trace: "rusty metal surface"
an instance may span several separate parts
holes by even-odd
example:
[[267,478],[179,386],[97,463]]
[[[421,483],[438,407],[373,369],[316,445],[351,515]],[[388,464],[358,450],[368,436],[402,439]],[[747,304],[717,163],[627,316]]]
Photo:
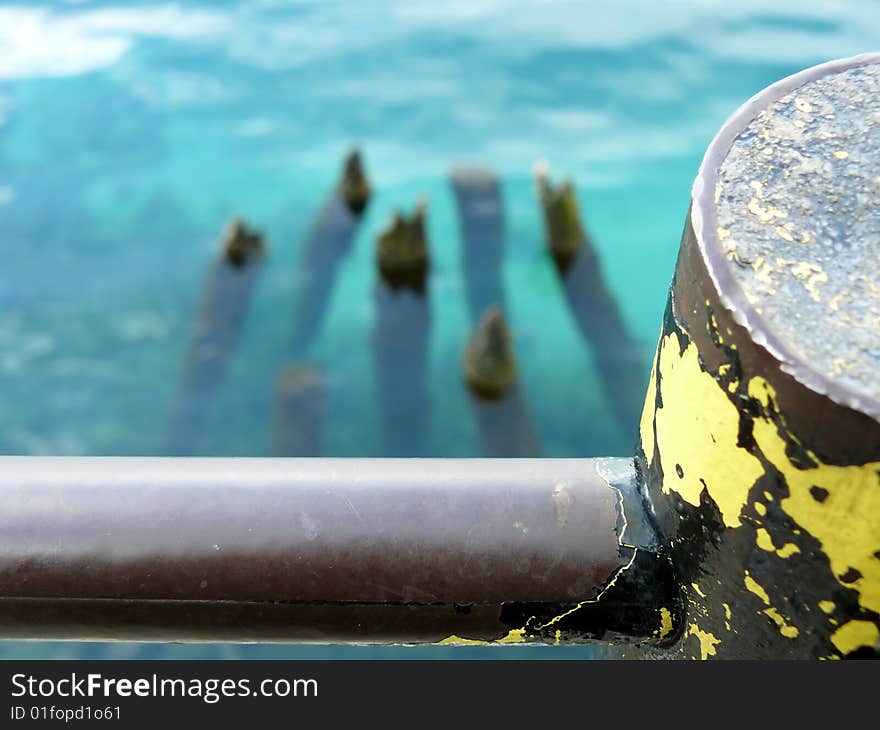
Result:
[[[519,459],[465,460],[62,458],[3,457],[0,468],[0,634],[20,637],[350,641],[439,641],[454,634],[473,640],[500,640],[514,630],[519,641],[549,640],[544,634],[515,624],[528,610],[552,616],[595,599],[632,558],[633,547],[622,550],[621,493],[597,472],[596,461]],[[581,641],[607,631],[599,622],[550,639]],[[652,597],[646,595],[645,609],[657,614]]]

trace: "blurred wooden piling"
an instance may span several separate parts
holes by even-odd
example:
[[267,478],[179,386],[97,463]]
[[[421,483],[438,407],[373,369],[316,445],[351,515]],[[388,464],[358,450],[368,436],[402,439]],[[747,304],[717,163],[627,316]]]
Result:
[[457,166],[451,173],[450,180],[458,208],[462,245],[462,257],[466,298],[472,324],[476,324],[489,307],[497,306],[506,311],[502,272],[505,230],[503,201],[498,180],[489,168],[474,166]]
[[[467,346],[464,363],[465,373],[485,455],[491,457],[515,457],[538,456],[540,452],[539,439],[523,392],[516,380],[516,365],[508,330],[503,314],[506,307],[502,271],[505,232],[504,211],[499,182],[491,169],[475,166],[459,166],[454,169],[450,177],[458,208],[461,234],[464,283],[471,323],[475,328]],[[511,380],[491,386],[508,371]]]
[[486,311],[479,324],[470,337],[466,346],[463,361],[463,374],[471,395],[471,399],[478,425],[484,452],[487,457],[535,457],[540,455],[539,437],[517,378],[517,368],[507,324],[500,309],[494,306]]
[[197,454],[208,411],[224,378],[229,360],[238,341],[246,318],[255,284],[260,274],[267,247],[261,234],[249,229],[241,219],[235,217],[226,229],[219,255],[212,264],[206,277],[185,358],[178,396],[173,415],[166,453],[173,455]]
[[425,455],[425,438],[427,427],[427,374],[431,319],[427,288],[429,257],[425,228],[426,203],[420,202],[414,215],[409,218],[396,214],[389,225],[379,236],[377,251],[377,264],[380,275],[375,288],[375,328],[373,334],[374,360],[383,433],[382,455],[392,457],[415,457]]
[[287,367],[279,375],[276,382],[276,408],[273,439],[273,456],[310,457],[321,455],[321,426],[326,405],[325,384],[318,370],[308,365]]
[[299,356],[310,346],[319,331],[332,294],[337,270],[341,261],[349,252],[360,220],[369,200],[371,189],[365,173],[360,153],[353,149],[345,159],[341,178],[335,190],[322,207],[302,251],[298,265],[294,296],[295,304],[292,340],[292,355]]
[[538,164],[535,172],[537,191],[544,217],[546,240],[557,269],[572,314],[591,351],[611,411],[616,414],[622,426],[636,435],[642,406],[642,396],[647,385],[649,369],[636,340],[630,333],[614,296],[604,280],[597,251],[583,227],[574,188],[569,180],[555,187],[549,180],[546,165]]

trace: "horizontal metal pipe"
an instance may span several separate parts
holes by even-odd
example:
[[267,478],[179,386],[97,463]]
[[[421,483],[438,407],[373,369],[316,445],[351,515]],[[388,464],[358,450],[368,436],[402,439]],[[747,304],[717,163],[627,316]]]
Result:
[[[0,471],[0,637],[157,639],[162,640],[439,641],[452,635],[489,640],[502,638],[520,627],[509,622],[525,606],[559,611],[594,598],[633,557],[620,538],[625,520],[621,493],[599,473],[600,461],[588,459],[263,459],[2,457]],[[606,460],[624,471],[632,470],[628,460]]]

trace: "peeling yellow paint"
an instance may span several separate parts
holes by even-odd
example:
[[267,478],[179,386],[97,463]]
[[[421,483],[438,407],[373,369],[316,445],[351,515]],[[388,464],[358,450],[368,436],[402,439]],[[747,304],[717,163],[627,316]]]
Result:
[[476,640],[460,637],[456,635],[452,635],[436,643],[436,645],[450,645],[454,646],[465,645],[489,645],[490,642],[482,640]]
[[702,630],[694,623],[689,626],[688,635],[696,636],[700,643],[701,659],[705,660],[710,656],[716,655],[716,646],[721,643],[719,639],[711,633]]
[[[660,339],[647,400],[641,422],[642,442],[660,455],[663,477],[660,489],[665,493],[675,492],[691,505],[699,506],[703,489],[717,506],[724,524],[730,528],[740,527],[749,492],[764,472],[767,461],[784,477],[779,506],[795,523],[794,535],[808,534],[819,541],[841,586],[858,592],[860,608],[880,613],[880,524],[880,461],[854,467],[825,464],[790,433],[777,409],[775,392],[763,377],[751,378],[745,390],[761,409],[752,421],[754,445],[750,450],[739,446],[740,413],[719,381],[702,367],[695,344],[688,341],[681,352],[678,337],[674,332]],[[744,585],[767,606],[762,611],[776,624],[782,636],[795,639],[800,631],[772,604],[766,590],[746,572]],[[871,622],[850,621],[835,632],[835,645],[846,645],[849,650],[871,644]],[[766,526],[756,525],[756,546],[787,560],[802,550],[792,541],[776,548]],[[827,279],[820,267],[784,262],[816,297],[816,286]],[[815,466],[803,469],[791,461],[785,450],[791,442],[798,444]],[[714,654],[716,644],[701,637],[701,654]],[[768,514],[766,505],[752,501],[756,514],[763,518]],[[810,491],[815,485],[829,494],[820,502]],[[662,406],[652,413],[657,388],[662,391]],[[819,605],[827,614],[834,610],[834,603],[828,599]],[[776,498],[766,489],[763,494],[766,503]],[[688,633],[701,631],[694,623]],[[849,572],[846,584],[840,579]]]
[[799,634],[799,630],[794,626],[789,624],[775,608],[769,607],[763,611],[767,615],[775,622],[779,629],[781,635],[787,638],[797,638]]
[[[496,643],[503,644],[525,643],[525,633],[524,629],[515,629],[517,630],[512,630],[504,637],[496,641]],[[560,637],[560,632],[558,630],[556,635],[557,641]]]
[[695,582],[691,584],[696,593],[702,597],[705,597],[706,594],[700,589],[699,585]]
[[658,353],[655,353],[650,375],[647,391],[640,422],[640,434],[642,447],[645,453],[648,466],[652,464],[654,452],[654,417],[656,393],[656,379],[657,361]]
[[744,582],[747,589],[752,593],[760,598],[768,606],[763,611],[778,627],[781,635],[787,638],[796,638],[799,634],[799,630],[785,619],[775,607],[771,606],[770,598],[766,591],[750,574],[746,569],[744,577]]
[[839,627],[831,636],[831,641],[840,652],[845,655],[854,650],[864,646],[875,647],[880,639],[880,631],[874,623],[866,620],[852,620]]
[[[753,435],[760,450],[783,475],[788,486],[789,496],[781,499],[781,506],[801,527],[821,542],[823,550],[829,558],[833,572],[839,577],[854,567],[862,576],[851,583],[841,584],[858,591],[860,605],[880,614],[880,561],[873,554],[880,546],[880,523],[875,516],[880,513],[880,462],[845,467],[823,464],[813,453],[807,452],[817,467],[802,470],[791,463],[785,453],[786,444],[776,425],[767,419],[759,418],[754,421]],[[749,393],[760,400],[767,409],[774,397],[769,385],[764,383],[762,388],[752,388],[750,383]],[[810,490],[815,486],[824,489],[829,495],[821,502],[814,498]]]
[[746,569],[744,579],[745,587],[752,593],[761,598],[764,603],[768,605],[770,604],[769,596],[760,584],[751,577],[748,570]]
[[827,614],[831,614],[835,610],[836,606],[835,602],[828,600],[823,600],[819,602],[819,606],[822,611]]
[[665,607],[660,607],[661,624],[657,633],[661,639],[671,634],[674,628],[670,611]]
[[793,543],[786,543],[781,548],[777,549],[773,543],[768,531],[762,527],[756,529],[756,545],[763,550],[776,553],[780,557],[784,559],[800,552],[799,547]]
[[[458,646],[473,645],[488,646],[494,644],[506,644],[525,643],[525,629],[517,629],[510,631],[503,637],[494,641],[490,641],[464,638],[456,635],[452,635],[436,643],[435,645],[445,645]],[[561,631],[556,631],[556,644],[560,643]]]
[[[659,369],[664,406],[656,410],[654,436],[659,447],[664,472],[663,491],[668,493],[673,489],[694,507],[700,505],[700,494],[705,487],[721,512],[724,523],[732,528],[740,525],[740,514],[746,503],[749,488],[763,472],[762,464],[747,451],[736,446],[739,420],[737,410],[712,376],[701,368],[695,345],[691,342],[680,356],[677,337],[672,333],[661,341],[659,349]],[[683,478],[676,478],[675,464],[682,466]]]

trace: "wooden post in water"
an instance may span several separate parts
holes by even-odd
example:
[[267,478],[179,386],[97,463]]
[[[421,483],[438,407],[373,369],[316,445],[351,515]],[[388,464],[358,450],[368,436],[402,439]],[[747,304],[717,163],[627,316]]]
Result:
[[297,357],[301,356],[311,344],[319,331],[333,290],[337,270],[340,263],[350,250],[359,222],[369,200],[371,189],[364,170],[360,154],[357,150],[352,150],[345,159],[341,181],[323,206],[306,242],[299,260],[294,297],[295,304],[291,352]]
[[197,453],[204,428],[207,413],[224,378],[229,360],[243,328],[255,284],[260,274],[267,247],[261,234],[250,230],[241,219],[235,218],[229,225],[224,235],[220,253],[210,268],[206,278],[185,359],[178,397],[174,410],[166,452],[172,455],[191,455]]
[[613,294],[604,280],[598,255],[582,224],[574,188],[569,180],[555,187],[549,180],[546,165],[538,164],[535,173],[538,197],[543,211],[546,240],[560,278],[570,310],[585,340],[590,347],[599,376],[603,384],[609,409],[616,414],[622,426],[635,435],[641,406],[640,394],[644,391],[648,378],[648,370],[637,343],[630,333]]
[[[485,455],[492,457],[508,456],[515,457],[536,456],[540,454],[539,440],[525,396],[515,378],[516,363],[504,314],[506,308],[502,274],[505,231],[503,199],[497,178],[487,167],[458,166],[451,173],[451,182],[459,212],[465,289],[473,332],[465,354],[464,369]],[[509,368],[513,379],[491,392],[481,389],[480,382],[487,378],[492,381]]]
[[517,379],[517,368],[507,325],[500,308],[494,307],[486,311],[480,323],[468,340],[463,359],[464,378],[470,392],[472,404],[478,423],[484,454],[488,457],[535,457],[540,455],[540,446],[537,432]]
[[427,421],[427,377],[430,330],[430,308],[427,293],[427,279],[429,268],[429,252],[425,229],[426,202],[421,201],[411,218],[396,213],[390,224],[379,236],[377,258],[379,274],[375,289],[376,317],[373,338],[374,359],[383,429],[383,456],[424,456]]
[[312,457],[321,455],[321,428],[325,407],[326,394],[323,380],[318,370],[310,366],[293,366],[283,370],[278,376],[276,383],[276,409],[273,439],[273,456]]

